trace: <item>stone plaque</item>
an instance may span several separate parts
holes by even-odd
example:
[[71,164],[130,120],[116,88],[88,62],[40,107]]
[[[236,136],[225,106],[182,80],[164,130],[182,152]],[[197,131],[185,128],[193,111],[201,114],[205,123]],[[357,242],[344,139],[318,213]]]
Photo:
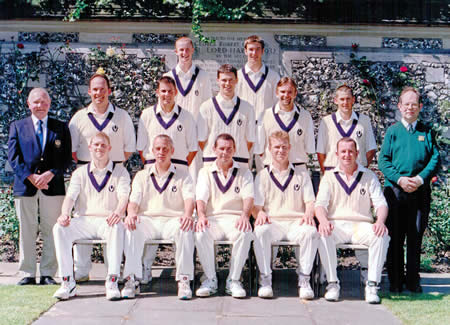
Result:
[[[216,73],[218,68],[223,64],[231,64],[238,69],[242,68],[246,62],[246,57],[244,51],[244,40],[252,34],[242,33],[222,32],[224,33],[206,33],[205,35],[216,40],[215,44],[206,44],[195,41],[196,52],[194,58],[194,62],[209,73],[214,90],[218,92],[218,87],[216,81]],[[279,45],[274,39],[272,34],[259,33],[258,35],[264,39],[265,43],[265,53],[263,57],[263,62],[275,71],[279,72],[280,58],[280,49]]]

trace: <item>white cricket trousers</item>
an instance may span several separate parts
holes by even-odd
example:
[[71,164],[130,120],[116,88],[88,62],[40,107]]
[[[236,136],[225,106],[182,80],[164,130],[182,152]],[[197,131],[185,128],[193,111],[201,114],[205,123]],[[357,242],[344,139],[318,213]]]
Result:
[[209,226],[204,232],[195,232],[195,243],[197,248],[198,256],[203,268],[205,274],[208,279],[216,278],[214,244],[214,240],[228,240],[233,242],[231,257],[229,274],[228,278],[232,280],[240,280],[242,270],[249,253],[251,242],[254,238],[254,235],[252,231],[246,232],[239,231],[235,226],[236,221],[239,219],[239,216],[229,216],[209,217],[208,216]]
[[[194,265],[193,261],[194,247],[194,236],[192,230],[184,231],[180,230],[180,218],[174,217],[152,217],[140,216],[139,221],[136,225],[136,230],[126,230],[125,235],[125,244],[124,249],[126,260],[123,274],[125,278],[133,273],[138,278],[142,278],[142,260],[145,243],[147,239],[157,240],[162,239],[169,240],[173,240],[175,244],[176,276],[176,281],[180,280],[183,276],[187,276],[189,280],[193,280],[194,274]],[[157,245],[147,245],[146,249],[150,256],[156,256]],[[153,260],[145,262],[149,266],[153,264]]]
[[299,245],[299,249],[295,250],[298,267],[297,268],[297,274],[302,275],[309,276],[311,272],[319,243],[319,236],[316,227],[304,224],[300,225],[298,220],[275,220],[271,219],[271,224],[259,225],[255,227],[254,233],[255,237],[254,244],[254,250],[259,269],[262,276],[267,276],[272,273],[271,266],[272,246],[272,242],[283,240],[287,240],[295,242]]
[[120,275],[120,266],[123,254],[124,232],[124,227],[122,221],[113,226],[108,226],[105,217],[98,217],[83,216],[72,218],[69,226],[65,227],[55,223],[53,231],[55,241],[56,255],[59,266],[59,277],[69,276],[73,276],[72,244],[75,240],[84,239],[102,239],[107,241],[106,248],[106,253],[108,260],[108,275]]
[[328,282],[333,282],[338,281],[336,268],[337,266],[336,245],[347,243],[368,245],[368,281],[381,282],[381,275],[383,266],[386,258],[390,238],[386,233],[381,237],[376,236],[373,231],[373,224],[366,222],[355,222],[349,221],[338,220],[330,222],[335,226],[330,236],[320,236],[319,251],[321,261],[326,273]]

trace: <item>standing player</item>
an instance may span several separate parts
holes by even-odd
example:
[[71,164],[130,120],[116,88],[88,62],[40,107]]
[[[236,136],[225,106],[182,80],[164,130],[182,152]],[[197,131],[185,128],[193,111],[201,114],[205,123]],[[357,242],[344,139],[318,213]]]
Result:
[[235,94],[235,88],[238,81],[236,68],[228,64],[224,64],[217,70],[217,81],[219,85],[219,94],[203,103],[201,107],[197,125],[198,131],[199,146],[203,151],[203,160],[206,165],[210,164],[216,160],[214,147],[214,143],[218,135],[224,133],[228,133],[235,139],[236,143],[235,151],[236,155],[233,159],[244,167],[248,168],[249,158],[249,153],[255,141],[255,114],[253,108],[250,104],[243,100]]
[[318,159],[322,173],[326,170],[330,170],[337,166],[338,159],[335,154],[335,150],[338,140],[344,137],[349,137],[355,140],[358,147],[359,155],[358,160],[364,167],[368,167],[374,158],[376,149],[376,143],[369,117],[363,114],[357,113],[353,111],[353,106],[356,101],[351,88],[346,85],[342,85],[335,91],[334,102],[338,108],[337,112],[331,114],[323,118],[319,127],[317,142],[317,151]]
[[[437,171],[439,164],[439,152],[432,131],[417,119],[423,106],[419,92],[411,87],[406,87],[401,93],[398,105],[402,118],[400,123],[396,123],[387,130],[381,150],[379,160],[379,166],[385,177],[385,194],[389,207],[389,212],[387,224],[391,238],[391,244],[388,251],[387,264],[391,292],[402,292],[404,283],[410,292],[422,292],[419,273],[422,238],[427,225],[431,198],[430,179]],[[405,237],[406,236],[407,250],[406,277],[404,270],[404,247]]]
[[[72,140],[72,155],[78,166],[86,164],[91,160],[89,145],[90,139],[98,133],[103,131],[110,139],[112,148],[109,154],[111,160],[117,163],[121,163],[127,160],[136,150],[136,143],[135,130],[130,116],[126,111],[110,103],[109,98],[112,92],[110,82],[103,69],[99,68],[95,74],[90,78],[88,93],[91,98],[91,102],[87,107],[80,110],[74,115],[69,123],[69,127]],[[78,281],[85,281],[89,279],[89,272],[91,268],[91,256],[92,246],[84,245],[75,247],[75,276]]]
[[[336,155],[338,159],[338,164],[332,171],[327,172],[321,181],[316,201],[315,213],[319,223],[320,242],[319,247],[320,257],[327,276],[328,284],[325,295],[326,300],[335,301],[339,299],[340,288],[336,270],[337,264],[336,245],[342,243],[363,244],[369,246],[368,253],[368,278],[365,289],[365,299],[368,303],[375,304],[381,302],[378,293],[382,270],[386,256],[390,238],[385,223],[388,211],[387,204],[382,192],[381,186],[375,173],[357,163],[357,157],[358,153],[356,141],[350,138],[343,138],[338,141],[336,149]],[[376,221],[374,221],[371,210],[372,204],[376,212]]]
[[217,292],[217,280],[215,267],[214,240],[233,240],[229,273],[226,283],[226,292],[236,298],[242,298],[247,295],[240,281],[241,272],[248,254],[253,235],[251,225],[249,221],[254,199],[253,176],[247,168],[242,168],[233,158],[236,148],[235,142],[232,136],[228,134],[219,134],[212,145],[218,160],[200,170],[196,188],[196,193],[198,216],[195,237],[199,258],[204,270],[206,278],[196,292],[197,296],[204,297],[209,296]]
[[296,106],[294,102],[297,94],[297,88],[293,79],[289,77],[284,77],[277,83],[276,90],[276,95],[278,99],[278,103],[271,107],[265,110],[259,123],[257,147],[254,154],[264,154],[263,159],[263,165],[266,166],[270,165],[271,159],[273,157],[270,153],[269,136],[276,131],[283,131],[288,133],[290,145],[292,148],[289,152],[289,161],[294,166],[302,166],[302,169],[306,171],[306,164],[308,161],[308,154],[315,154],[314,128],[312,119],[310,113],[304,109]]
[[[109,157],[111,149],[109,137],[104,133],[99,133],[89,140],[89,150],[92,158],[91,162],[79,168],[73,173],[58,222],[53,229],[55,240],[56,254],[59,266],[59,274],[62,279],[61,287],[55,292],[54,297],[65,301],[76,294],[76,283],[73,275],[72,246],[74,241],[80,239],[94,239],[99,238],[107,240],[106,253],[108,260],[108,273],[105,284],[107,300],[116,300],[121,297],[118,287],[118,278],[120,274],[120,266],[123,253],[124,229],[122,221],[127,206],[130,189],[130,178],[128,172],[122,164],[113,162]],[[74,207],[74,218],[71,218],[71,212]]]
[[[193,233],[194,223],[193,214],[195,198],[192,180],[187,172],[176,168],[170,159],[174,152],[174,147],[169,135],[159,135],[154,139],[152,149],[156,162],[149,168],[138,172],[133,180],[132,191],[128,208],[128,215],[124,222],[127,229],[126,233],[125,250],[126,261],[124,271],[124,275],[127,279],[125,287],[122,291],[122,297],[132,298],[136,295],[135,277],[142,278],[142,270],[141,263],[146,239],[170,239],[175,241],[176,251],[176,279],[178,283],[178,297],[183,300],[192,298],[192,294],[189,283],[194,278],[194,266],[193,262],[194,246],[194,237]],[[154,251],[152,255],[156,254],[157,246],[150,246]],[[148,261],[150,267],[153,261]]]
[[158,81],[158,87],[156,91],[158,98],[158,103],[151,107],[148,107],[142,112],[139,123],[138,131],[137,148],[145,165],[150,165],[155,163],[155,158],[152,152],[153,142],[156,136],[160,134],[165,134],[171,137],[175,148],[175,152],[171,160],[174,165],[178,168],[187,171],[196,154],[198,147],[197,140],[196,125],[191,113],[186,110],[175,103],[175,98],[177,94],[177,90],[175,82],[171,77],[165,76]]
[[270,165],[258,173],[255,180],[255,205],[253,214],[256,219],[255,224],[255,234],[254,249],[260,273],[259,281],[261,286],[257,293],[259,297],[268,298],[273,296],[272,285],[272,272],[271,268],[272,242],[285,239],[299,243],[300,249],[297,254],[299,298],[304,299],[313,299],[314,295],[309,282],[311,272],[318,245],[318,234],[315,226],[314,215],[314,204],[315,196],[309,174],[302,168],[296,167],[288,160],[291,148],[289,134],[284,131],[275,131],[268,136],[269,150],[272,158]]
[[[178,65],[170,71],[164,74],[174,79],[176,83],[177,93],[175,101],[179,106],[191,113],[196,122],[201,104],[212,96],[211,84],[207,73],[197,66],[193,64],[192,58],[195,50],[191,39],[187,37],[180,37],[175,43],[175,52],[178,58]],[[202,156],[201,152],[197,152],[197,154],[189,167],[190,174],[195,184],[198,172],[202,165]]]
[[238,84],[236,88],[236,94],[242,99],[248,102],[254,108],[256,118],[258,119],[266,108],[271,107],[277,102],[276,92],[276,85],[280,78],[277,72],[271,69],[262,62],[262,59],[264,52],[265,43],[259,36],[253,35],[247,38],[244,43],[244,51],[247,58],[247,62],[245,66],[238,71]]

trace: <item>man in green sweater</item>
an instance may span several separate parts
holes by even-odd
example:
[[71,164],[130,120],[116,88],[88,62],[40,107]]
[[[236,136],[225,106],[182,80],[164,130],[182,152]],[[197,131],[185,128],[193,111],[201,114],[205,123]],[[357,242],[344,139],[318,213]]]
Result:
[[[384,192],[389,208],[389,214],[386,222],[391,240],[387,258],[388,273],[391,292],[402,292],[404,282],[408,290],[412,292],[422,292],[419,273],[421,247],[423,234],[427,226],[431,200],[430,179],[437,171],[439,164],[439,152],[432,131],[417,119],[422,108],[421,97],[418,91],[411,87],[406,87],[401,92],[398,105],[402,118],[400,122],[396,123],[387,130],[380,154],[378,164],[385,177],[385,188]],[[407,245],[406,278],[404,270],[404,252],[403,247],[406,235]]]

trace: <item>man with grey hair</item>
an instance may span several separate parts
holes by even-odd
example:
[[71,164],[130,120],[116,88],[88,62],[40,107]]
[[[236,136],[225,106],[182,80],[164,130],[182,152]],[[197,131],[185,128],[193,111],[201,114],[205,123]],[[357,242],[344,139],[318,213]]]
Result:
[[11,123],[8,143],[8,160],[14,172],[14,186],[15,206],[20,225],[19,251],[20,249],[19,270],[25,275],[18,283],[18,285],[36,284],[36,240],[39,229],[43,240],[43,249],[40,264],[40,284],[56,284],[52,277],[56,273],[57,266],[52,229],[59,215],[65,192],[64,181],[64,172],[69,166],[71,162],[71,142],[70,133],[67,124],[48,117],[51,100],[46,90],[42,88],[33,88],[29,94],[27,104],[32,116]]

